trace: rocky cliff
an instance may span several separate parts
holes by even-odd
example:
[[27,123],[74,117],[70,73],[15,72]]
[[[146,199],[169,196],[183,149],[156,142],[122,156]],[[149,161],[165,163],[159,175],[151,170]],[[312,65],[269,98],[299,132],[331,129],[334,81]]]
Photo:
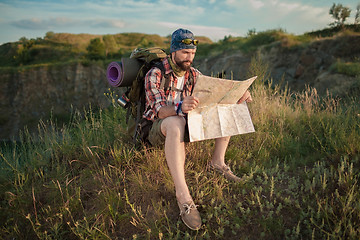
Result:
[[304,89],[305,85],[316,88],[319,94],[324,95],[328,91],[335,96],[345,96],[349,90],[359,79],[355,76],[350,76],[347,74],[338,74],[330,68],[338,61],[343,62],[359,62],[360,58],[360,36],[353,36],[342,36],[314,41],[306,45],[290,48],[283,48],[279,42],[274,44],[270,49],[266,50],[263,47],[261,51],[261,58],[269,63],[272,70],[272,75],[275,80],[280,80],[282,76],[292,89],[298,91]]
[[[0,91],[0,139],[6,139],[17,138],[19,131],[26,125],[31,129],[35,129],[40,119],[48,119],[51,115],[56,119],[65,120],[70,116],[72,108],[80,109],[90,104],[95,108],[108,106],[109,102],[104,95],[109,87],[106,77],[106,67],[95,64],[85,66],[80,63],[71,63],[73,64],[50,66],[41,66],[30,68],[20,68],[23,70],[2,70],[0,82],[2,87]],[[306,84],[317,89],[320,94],[325,94],[327,90],[336,95],[346,94],[354,85],[360,86],[360,80],[358,76],[351,76],[334,72],[329,68],[338,61],[351,62],[359,62],[360,56],[360,36],[353,35],[317,40],[306,44],[290,46],[284,41],[280,41],[261,47],[258,52],[261,59],[269,64],[273,81],[278,83],[283,77],[292,90],[303,90]],[[219,55],[197,60],[194,65],[204,74],[209,75],[221,73],[226,73],[226,78],[245,79],[252,56],[248,54],[244,54],[240,51],[223,52]]]
[[80,109],[90,104],[95,108],[100,106],[103,107],[107,106],[108,102],[104,95],[104,93],[108,87],[105,72],[105,67],[94,64],[85,66],[80,63],[72,63],[74,64],[50,66],[41,66],[14,71],[3,71],[1,75],[0,102],[0,139],[6,139],[17,138],[20,131],[27,125],[30,130],[35,129],[40,119],[49,119],[51,115],[60,121],[68,119],[71,114],[72,109]]

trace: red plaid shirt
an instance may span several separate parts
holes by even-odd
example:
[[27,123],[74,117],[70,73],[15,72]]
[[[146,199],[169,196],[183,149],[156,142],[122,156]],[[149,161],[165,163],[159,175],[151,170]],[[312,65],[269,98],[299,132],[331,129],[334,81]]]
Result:
[[[162,78],[163,77],[160,69],[156,67],[152,67],[149,71],[145,77],[145,90],[146,98],[145,111],[143,117],[150,120],[154,121],[157,117],[160,108],[169,104],[174,104],[175,92],[176,91],[160,89],[160,86]],[[201,73],[196,69],[191,67],[192,72],[186,71],[185,76],[182,97],[190,95],[193,87],[195,85],[196,79]],[[165,74],[169,75],[170,79],[169,86],[177,86],[177,78],[172,70],[167,58],[163,59],[163,63],[165,70]],[[186,83],[189,79],[190,74],[194,74],[194,84],[192,85],[186,85]],[[171,102],[168,102],[168,97],[171,93]]]

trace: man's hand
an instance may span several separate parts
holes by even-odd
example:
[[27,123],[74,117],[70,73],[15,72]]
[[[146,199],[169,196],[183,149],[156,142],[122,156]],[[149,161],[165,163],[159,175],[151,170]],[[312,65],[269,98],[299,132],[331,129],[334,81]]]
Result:
[[247,89],[243,96],[239,99],[237,103],[239,104],[245,101],[248,102],[246,103],[252,102],[252,98],[250,93]]
[[192,96],[186,96],[183,100],[183,102],[181,108],[181,109],[183,113],[187,113],[194,109],[198,105],[199,101],[200,100],[196,97]]

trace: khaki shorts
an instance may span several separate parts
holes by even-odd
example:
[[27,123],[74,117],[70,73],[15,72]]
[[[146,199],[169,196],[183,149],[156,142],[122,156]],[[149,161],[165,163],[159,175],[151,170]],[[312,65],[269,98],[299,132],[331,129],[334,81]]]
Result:
[[[161,126],[162,122],[164,119],[158,119],[154,121],[150,130],[149,133],[148,139],[152,146],[164,146],[165,142],[165,137],[161,130]],[[189,136],[188,125],[186,121],[184,137],[184,142],[189,142]]]
[[161,131],[161,127],[162,121],[165,119],[158,119],[154,121],[150,130],[149,133],[148,139],[152,146],[163,146],[165,143],[165,137]]

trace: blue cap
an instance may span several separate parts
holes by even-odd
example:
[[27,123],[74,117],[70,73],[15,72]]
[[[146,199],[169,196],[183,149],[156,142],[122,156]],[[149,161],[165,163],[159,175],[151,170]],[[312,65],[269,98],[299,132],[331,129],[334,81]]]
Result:
[[196,47],[193,43],[189,44],[182,43],[181,41],[185,39],[190,39],[194,40],[194,35],[191,31],[184,29],[180,28],[173,32],[172,36],[170,49],[170,53],[180,50],[185,49],[196,49]]

